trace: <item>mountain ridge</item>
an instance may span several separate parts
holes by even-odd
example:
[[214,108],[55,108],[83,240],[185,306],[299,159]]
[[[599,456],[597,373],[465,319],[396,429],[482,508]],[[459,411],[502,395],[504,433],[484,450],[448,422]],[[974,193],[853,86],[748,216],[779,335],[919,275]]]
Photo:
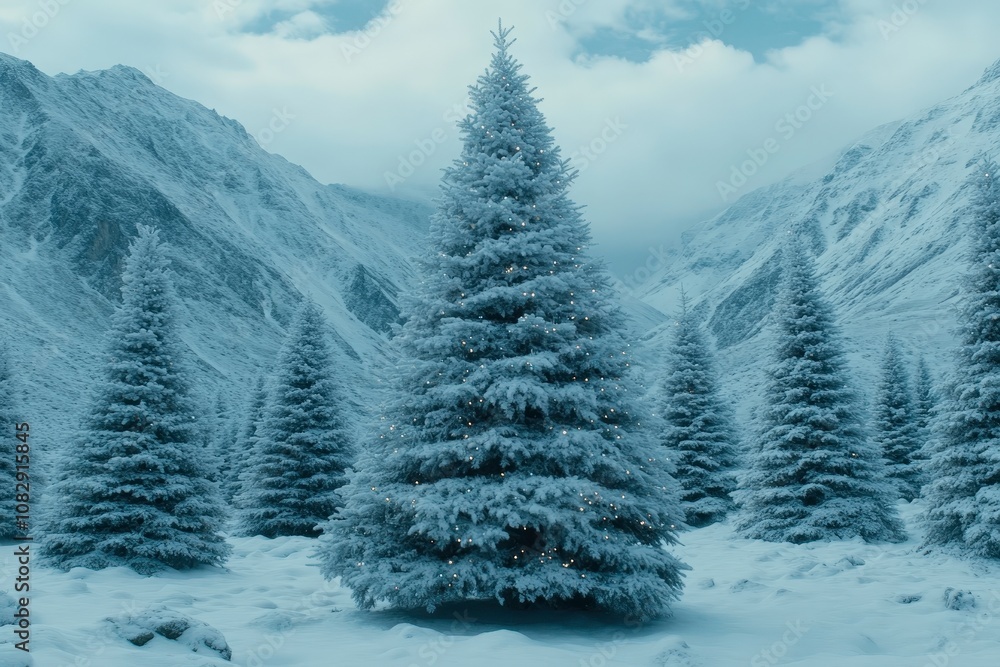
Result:
[[137,224],[154,224],[167,242],[181,300],[182,335],[191,352],[197,382],[206,395],[220,390],[237,402],[240,387],[273,357],[292,312],[304,296],[313,299],[324,309],[348,384],[365,375],[368,361],[384,355],[388,327],[398,318],[397,293],[413,276],[411,259],[423,246],[430,210],[425,204],[370,194],[343,186],[318,184],[303,168],[262,149],[240,124],[162,88],[131,66],[49,77],[25,61],[0,53],[0,104],[7,112],[0,120],[0,291],[7,299],[10,317],[0,324],[0,336],[22,339],[15,352],[31,371],[24,382],[28,412],[60,433],[74,423],[85,404],[87,377],[100,370],[103,331],[118,300],[122,262]]
[[[964,269],[963,220],[968,207],[968,182],[975,164],[984,155],[1000,155],[1000,59],[976,83],[959,94],[907,118],[874,128],[843,150],[819,176],[809,167],[772,185],[749,192],[720,214],[687,230],[661,270],[636,291],[639,298],[669,314],[677,305],[681,281],[719,344],[721,355],[730,372],[726,385],[742,388],[739,399],[744,411],[752,408],[762,381],[758,360],[768,358],[770,314],[781,271],[780,252],[787,234],[801,235],[816,256],[825,291],[837,310],[862,386],[870,386],[883,338],[890,332],[898,334],[911,353],[927,352],[939,373],[947,369],[949,357],[941,352],[952,348],[958,280]],[[655,349],[664,344],[667,327],[661,325],[644,336]]]

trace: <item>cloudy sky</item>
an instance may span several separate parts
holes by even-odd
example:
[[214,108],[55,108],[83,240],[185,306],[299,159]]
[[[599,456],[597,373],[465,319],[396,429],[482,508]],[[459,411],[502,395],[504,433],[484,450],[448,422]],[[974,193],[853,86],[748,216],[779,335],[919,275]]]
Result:
[[[470,0],[173,0],[159,4],[118,0],[4,0],[0,8],[0,50],[28,60],[49,74],[106,68],[119,63],[136,67],[162,86],[240,121],[266,148],[306,167],[318,179],[409,197],[433,197],[441,169],[459,152],[454,121],[464,108],[467,87],[488,63],[497,18],[516,28],[514,52],[532,78],[558,142],[580,172],[573,194],[586,208],[598,248],[624,276],[645,259],[647,248],[671,244],[683,228],[720,210],[744,192],[779,179],[798,168],[824,160],[877,125],[906,117],[971,85],[1000,55],[1000,4],[993,0]],[[739,187],[733,187],[733,171],[755,154],[763,164]]]

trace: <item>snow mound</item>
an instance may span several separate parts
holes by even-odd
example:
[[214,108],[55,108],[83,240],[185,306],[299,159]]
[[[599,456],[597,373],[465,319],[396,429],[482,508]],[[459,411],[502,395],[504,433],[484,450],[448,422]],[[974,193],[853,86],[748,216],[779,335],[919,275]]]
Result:
[[671,637],[661,642],[666,646],[653,658],[653,664],[657,667],[702,667],[704,664],[692,651],[688,643],[677,637]]
[[959,611],[962,610],[972,609],[976,607],[976,598],[972,591],[966,590],[958,590],[949,586],[944,592],[943,599],[947,609]]
[[35,663],[31,655],[15,648],[12,644],[8,643],[0,644],[0,664],[4,667],[34,667]]
[[206,623],[169,609],[162,605],[155,605],[135,614],[127,614],[105,619],[110,624],[117,635],[137,646],[142,647],[159,635],[167,639],[176,641],[196,653],[213,652],[225,660],[230,661],[233,653],[221,632]]

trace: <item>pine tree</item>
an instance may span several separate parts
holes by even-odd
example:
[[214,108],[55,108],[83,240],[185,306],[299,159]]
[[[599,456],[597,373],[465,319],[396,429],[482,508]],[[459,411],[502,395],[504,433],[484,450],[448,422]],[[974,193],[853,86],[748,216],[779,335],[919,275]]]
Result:
[[674,479],[648,424],[624,331],[623,315],[613,303],[607,271],[587,255],[589,231],[566,191],[573,177],[556,146],[519,65],[510,54],[509,30],[499,29],[491,65],[471,88],[472,112],[459,124],[464,143],[461,157],[445,172],[442,203],[430,229],[434,249],[423,266],[423,281],[406,304],[406,321],[393,341],[401,358],[380,423],[345,492],[346,508],[327,525],[320,556],[326,577],[340,577],[363,609],[383,600],[396,607],[433,609],[450,601],[493,600],[512,605],[585,607],[644,617],[662,614],[679,594],[683,566],[663,546],[675,543],[675,524],[680,518]]
[[341,503],[336,490],[346,483],[345,470],[352,462],[352,448],[333,373],[332,353],[325,339],[323,315],[315,305],[305,304],[291,323],[286,340],[279,353],[270,393],[251,460],[245,472],[240,498],[239,530],[244,534],[271,537],[287,535],[318,536],[318,524],[328,520]]
[[914,416],[921,441],[925,444],[929,438],[933,416],[936,410],[938,398],[931,373],[925,359],[921,355],[917,361],[914,385]]
[[919,496],[922,478],[918,453],[921,446],[919,428],[908,375],[898,341],[892,335],[886,341],[880,377],[877,387],[873,415],[873,440],[886,462],[887,477],[896,483],[897,497],[910,501]]
[[20,530],[16,524],[16,507],[15,486],[17,482],[16,457],[17,457],[16,446],[19,442],[17,438],[17,425],[22,421],[19,417],[10,361],[8,351],[4,346],[0,346],[0,488],[6,490],[0,502],[0,538],[9,538],[28,531]]
[[123,273],[122,302],[112,317],[107,365],[78,439],[67,456],[62,477],[49,492],[55,500],[50,523],[42,548],[49,563],[64,570],[79,566],[95,569],[123,565],[145,574],[171,567],[178,569],[223,564],[231,550],[219,533],[224,520],[224,509],[216,486],[208,480],[207,460],[176,323],[176,300],[165,254],[155,230],[140,225]]
[[736,495],[742,509],[735,527],[748,538],[799,543],[832,538],[861,537],[866,540],[898,540],[904,537],[902,525],[891,503],[894,489],[884,478],[885,468],[880,453],[863,432],[857,399],[849,386],[847,364],[839,344],[832,308],[822,295],[812,259],[795,241],[785,248],[783,285],[776,310],[776,355],[769,373],[761,429],[750,464]]
[[730,495],[736,488],[735,470],[738,460],[738,446],[731,414],[719,394],[715,368],[710,345],[694,313],[688,309],[686,297],[682,295],[682,310],[676,322],[663,389],[665,429],[662,440],[676,467],[676,477],[681,489],[680,496],[687,524],[696,527],[722,520],[734,505]]
[[237,423],[238,429],[228,456],[230,462],[230,472],[224,483],[224,490],[228,499],[238,508],[243,486],[247,478],[249,468],[257,449],[264,417],[264,413],[268,398],[264,373],[259,373],[254,383],[254,389],[245,410],[243,422]]
[[925,490],[929,509],[925,515],[926,541],[931,544],[957,544],[980,556],[1000,558],[1000,406],[1000,177],[995,163],[987,163],[977,177],[972,212],[972,243],[969,255],[971,270],[964,282],[959,322],[961,339],[954,383],[942,408],[941,431],[935,441],[928,467],[931,479]]
[[229,418],[229,410],[222,393],[217,392],[211,416],[211,436],[210,445],[219,463],[219,478],[224,477],[228,472],[229,461],[227,455],[226,434]]

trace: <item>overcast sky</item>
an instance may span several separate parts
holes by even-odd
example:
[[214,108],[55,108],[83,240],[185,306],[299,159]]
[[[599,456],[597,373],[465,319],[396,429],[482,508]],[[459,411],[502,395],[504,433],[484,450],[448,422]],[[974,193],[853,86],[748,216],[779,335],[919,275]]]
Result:
[[[971,85],[1000,55],[1000,4],[994,0],[449,0],[175,0],[155,4],[117,0],[4,0],[0,6],[0,50],[28,60],[48,74],[132,65],[166,88],[240,121],[267,149],[302,165],[318,179],[406,197],[434,197],[441,169],[459,152],[454,122],[465,103],[467,87],[488,64],[497,18],[515,27],[515,53],[532,79],[556,139],[581,172],[572,194],[586,209],[598,248],[619,275],[627,275],[645,259],[646,248],[669,244],[692,222],[713,215],[738,196],[833,154],[879,124],[906,117]],[[736,189],[732,171],[754,155],[762,164]]]

